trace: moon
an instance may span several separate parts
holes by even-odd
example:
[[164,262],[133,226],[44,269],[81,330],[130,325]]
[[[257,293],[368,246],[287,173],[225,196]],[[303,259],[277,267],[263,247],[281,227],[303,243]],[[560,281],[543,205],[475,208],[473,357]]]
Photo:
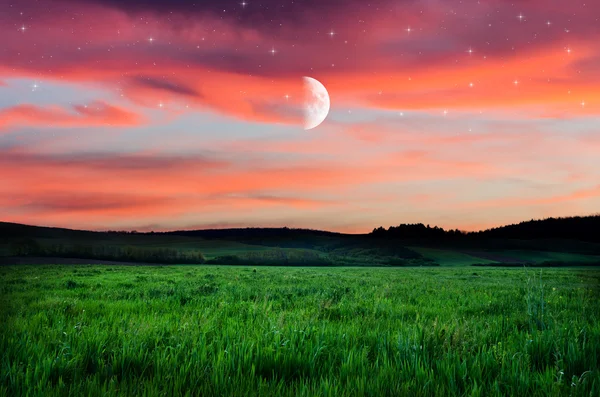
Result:
[[305,100],[304,101],[304,129],[307,130],[313,129],[322,123],[328,115],[330,108],[330,100],[329,95],[324,85],[314,78],[303,76]]

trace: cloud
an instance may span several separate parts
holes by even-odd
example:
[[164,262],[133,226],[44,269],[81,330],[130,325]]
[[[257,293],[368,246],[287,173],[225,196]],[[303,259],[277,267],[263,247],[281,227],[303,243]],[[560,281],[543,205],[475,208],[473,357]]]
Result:
[[[393,1],[389,0],[371,0],[368,6],[358,0],[307,0],[283,3],[275,0],[263,0],[259,2],[248,2],[245,6],[238,2],[225,2],[217,0],[173,0],[168,2],[157,0],[132,0],[128,1],[110,0],[90,0],[86,2],[119,9],[135,16],[150,14],[156,16],[169,15],[186,19],[203,15],[224,20],[250,28],[263,30],[276,31],[280,24],[290,24],[296,28],[308,25],[315,26],[315,22],[326,17],[330,18],[340,14],[341,9],[348,14],[366,10],[371,8],[384,7]],[[417,2],[413,0],[402,0],[394,3],[404,5]]]
[[142,118],[137,114],[128,110],[100,101],[96,101],[88,105],[75,105],[69,110],[55,106],[43,107],[25,104],[3,109],[0,109],[0,128],[19,126],[38,126],[47,128],[64,127],[116,126],[130,126],[142,124]]
[[235,200],[246,201],[252,203],[258,203],[271,206],[281,206],[303,208],[316,208],[328,205],[335,204],[335,201],[329,200],[315,199],[296,197],[292,197],[279,195],[275,195],[259,192],[255,193],[251,192],[246,194],[232,194],[212,196],[211,198],[220,203]]
[[[448,140],[442,145],[428,144],[445,135],[440,132],[398,145],[392,129],[383,135],[377,150],[366,149],[357,153],[354,145],[365,145],[362,141],[350,139],[336,147],[332,136],[301,137],[304,145],[295,150],[296,142],[275,141],[261,147],[261,156],[244,157],[244,149],[260,143],[238,142],[239,146],[211,145],[211,155],[168,155],[145,151],[137,153],[48,153],[16,147],[4,149],[0,154],[0,204],[9,220],[27,222],[102,228],[122,226],[133,227],[161,222],[165,228],[224,222],[247,224],[298,224],[305,226],[342,229],[339,218],[353,224],[353,231],[367,230],[391,219],[440,223],[440,213],[464,219],[445,226],[455,227],[464,224],[494,224],[497,220],[488,208],[511,208],[521,214],[523,208],[548,208],[562,203],[564,211],[577,203],[597,199],[597,190],[587,191],[591,176],[584,163],[595,154],[590,150],[579,150],[589,145],[583,140],[560,141],[544,135],[528,136],[515,133],[511,140],[501,141],[501,133],[473,137],[473,141]],[[578,153],[581,163],[569,170],[562,163],[559,145],[568,153]],[[313,148],[321,148],[331,144],[328,160],[316,156]],[[521,152],[530,154],[531,162],[514,162]],[[506,181],[507,176],[519,175],[523,182]],[[524,143],[530,140],[538,142],[536,151]],[[286,161],[276,161],[277,153],[286,154]],[[362,214],[360,219],[351,220],[350,213]],[[572,181],[570,176],[581,173],[585,176]],[[409,137],[411,133],[404,131],[399,136]],[[450,149],[463,146],[462,152]],[[469,210],[469,217],[459,215]],[[346,155],[355,152],[351,160]]]
[[178,170],[193,169],[191,170],[224,168],[230,165],[227,161],[213,159],[199,155],[189,156],[167,156],[149,152],[135,153],[116,153],[112,152],[106,153],[83,152],[73,153],[36,153],[23,150],[17,147],[2,151],[2,157],[0,163],[9,166],[27,168],[47,167],[66,170],[71,169],[94,171],[99,170],[110,172],[144,171],[151,173],[160,170],[164,172],[174,172]]
[[511,197],[496,199],[484,200],[477,202],[467,203],[472,208],[488,208],[492,207],[497,208],[523,207],[532,206],[540,206],[556,204],[562,204],[574,202],[581,200],[600,198],[600,185],[598,185],[574,190],[568,193],[553,194],[539,197]]
[[[216,224],[274,224],[285,221],[297,224],[367,228],[388,220],[487,224],[525,214],[538,205],[539,213],[597,207],[598,199],[586,190],[598,183],[596,122],[600,111],[600,86],[597,18],[600,2],[589,2],[574,14],[571,5],[559,0],[520,2],[518,11],[512,1],[492,0],[475,4],[447,0],[423,1],[340,1],[250,2],[245,8],[239,2],[131,0],[19,1],[19,8],[1,0],[0,29],[4,51],[0,52],[0,81],[9,82],[0,115],[0,131],[20,131],[0,137],[0,196],[10,219],[78,225],[162,224],[169,225]],[[304,74],[321,80],[331,95],[332,113],[317,131],[300,131]],[[30,80],[68,84],[75,93],[57,92],[61,104],[93,90],[104,101],[66,107],[54,105],[47,92],[19,92]],[[494,197],[500,209],[514,197],[521,198],[499,215],[483,204]],[[26,24],[26,31],[19,31],[15,21]]]
[[[155,108],[158,103],[182,102],[190,109],[209,109],[244,120],[266,123],[289,123],[297,117],[288,117],[289,110],[272,111],[289,105],[281,100],[286,94],[302,99],[301,76],[315,76],[327,86],[335,106],[360,105],[377,108],[409,110],[513,108],[517,106],[544,106],[536,111],[551,117],[597,114],[600,109],[600,76],[597,72],[597,40],[599,36],[591,15],[597,5],[587,5],[589,12],[570,16],[569,23],[575,25],[567,35],[563,30],[564,3],[553,1],[544,4],[548,17],[557,21],[550,27],[532,19],[541,3],[535,1],[524,3],[521,11],[532,16],[520,23],[511,4],[503,1],[488,2],[468,11],[468,5],[442,0],[425,10],[421,1],[329,2],[306,1],[287,4],[264,2],[250,4],[242,11],[238,3],[183,1],[169,2],[147,1],[122,2],[97,0],[64,3],[77,17],[31,6],[29,11],[37,22],[24,33],[12,28],[10,13],[0,17],[0,34],[5,37],[6,49],[0,56],[0,77],[23,77],[100,84],[110,90],[117,89],[127,98],[141,105]],[[253,13],[259,13],[276,22],[276,34],[251,23]],[[331,16],[325,26],[316,26],[312,13]],[[482,23],[471,23],[465,12],[480,19]],[[50,28],[69,24],[71,31]],[[415,27],[409,35],[403,25]],[[36,43],[42,33],[44,46]],[[465,53],[472,46],[474,54]],[[446,17],[451,10],[454,18]]]
[[191,87],[181,84],[170,81],[166,79],[162,79],[145,76],[139,76],[132,79],[132,83],[136,85],[160,91],[165,91],[176,95],[187,96],[195,98],[198,98],[202,96],[198,91]]
[[166,194],[191,194],[195,195],[244,194],[259,191],[285,190],[316,191],[325,186],[339,186],[353,183],[358,179],[363,180],[368,179],[373,170],[365,170],[349,165],[322,162],[313,164],[294,164],[280,165],[272,162],[252,160],[248,162],[240,160],[234,163],[217,159],[206,159],[199,156],[162,156],[154,154],[119,154],[115,153],[95,154],[50,154],[32,153],[13,148],[4,151],[0,159],[1,170],[0,175],[5,181],[11,180],[13,188],[29,190],[34,188],[28,185],[36,180],[35,186],[42,189],[46,186],[55,189],[91,189],[95,191],[134,191],[140,194],[153,194],[157,189]]
[[167,197],[137,196],[133,194],[70,192],[47,191],[42,195],[34,197],[27,195],[13,196],[9,200],[5,200],[3,204],[9,206],[17,207],[20,211],[24,211],[30,214],[51,213],[82,213],[89,214],[105,212],[124,212],[137,209],[141,211],[152,210],[156,210],[158,206],[164,207],[174,203],[174,199]]

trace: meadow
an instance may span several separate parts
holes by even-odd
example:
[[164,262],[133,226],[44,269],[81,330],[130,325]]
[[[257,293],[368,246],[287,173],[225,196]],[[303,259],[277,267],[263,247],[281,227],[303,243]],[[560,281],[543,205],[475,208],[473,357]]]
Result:
[[0,267],[0,345],[1,363],[0,396],[164,395],[221,396],[277,395],[292,396],[547,396],[600,396],[600,268],[554,268],[550,269],[450,267],[397,268],[198,266],[25,265]]

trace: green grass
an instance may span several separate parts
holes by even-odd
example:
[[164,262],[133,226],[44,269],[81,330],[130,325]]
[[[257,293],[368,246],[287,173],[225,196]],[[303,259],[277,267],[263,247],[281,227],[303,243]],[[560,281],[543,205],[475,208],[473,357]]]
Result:
[[600,257],[596,256],[579,254],[575,253],[561,252],[537,251],[523,250],[506,250],[504,251],[499,251],[493,252],[499,255],[505,255],[518,258],[523,261],[526,261],[534,263],[540,263],[550,261],[578,263],[587,263],[591,262],[596,263],[600,262]]
[[[206,258],[211,258],[228,255],[236,255],[243,253],[269,250],[273,247],[246,244],[233,241],[219,240],[208,240],[196,237],[161,235],[117,235],[110,239],[86,239],[74,240],[79,244],[95,247],[104,246],[130,246],[144,248],[165,248],[176,249],[180,251],[188,251],[197,250],[201,251]],[[68,245],[74,242],[67,240],[45,238],[47,239],[38,239],[42,245],[64,244]]]
[[600,396],[600,269],[558,269],[540,270],[481,268],[307,268],[207,266],[54,266],[0,267],[0,347],[1,361],[0,395],[78,396],[97,395],[119,396],[170,395],[227,396],[273,395],[302,396],[560,396]]
[[[161,235],[133,235],[106,235],[99,239],[81,238],[70,241],[58,238],[13,239],[3,243],[12,256],[21,258],[30,257],[56,258],[60,263],[60,258],[70,258],[128,262],[167,264],[191,264],[295,266],[439,266],[435,262],[424,258],[419,254],[396,244],[389,243],[371,246],[363,241],[339,242],[314,248],[306,248],[247,244],[234,241],[212,239],[208,240],[196,237]],[[307,243],[288,241],[284,245],[311,246]],[[269,243],[260,241],[261,244]]]
[[600,257],[575,253],[526,250],[465,250],[468,252],[461,252],[460,250],[431,248],[427,247],[408,247],[419,253],[424,257],[433,260],[442,266],[469,266],[475,264],[488,264],[504,262],[515,263],[532,263],[536,264],[546,262],[565,262],[565,264],[571,264],[600,263]]
[[419,253],[424,257],[433,260],[442,266],[469,266],[473,264],[478,264],[497,263],[494,261],[485,259],[456,251],[440,249],[420,247],[408,247],[411,249]]

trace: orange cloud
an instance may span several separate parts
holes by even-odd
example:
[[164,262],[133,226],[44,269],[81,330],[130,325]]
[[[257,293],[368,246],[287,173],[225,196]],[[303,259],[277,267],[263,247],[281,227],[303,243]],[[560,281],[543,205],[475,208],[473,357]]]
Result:
[[[533,205],[549,212],[597,204],[597,156],[600,145],[592,125],[600,112],[600,63],[595,2],[586,13],[567,14],[564,2],[534,0],[522,5],[524,14],[533,15],[542,8],[553,27],[515,20],[513,7],[504,2],[494,2],[495,12],[488,14],[491,3],[469,10],[474,20],[493,19],[493,29],[486,23],[466,23],[461,8],[471,6],[443,0],[433,8],[423,10],[415,4],[389,2],[385,7],[357,7],[341,14],[332,6],[325,26],[308,12],[279,26],[222,15],[219,1],[197,5],[208,12],[163,14],[150,12],[145,5],[128,14],[132,2],[77,1],[64,5],[70,12],[23,1],[33,22],[24,32],[13,27],[19,11],[13,6],[0,16],[0,32],[4,48],[0,56],[0,81],[11,79],[1,90],[21,95],[17,78],[68,84],[76,91],[91,89],[105,91],[106,101],[68,108],[15,102],[0,112],[0,131],[29,126],[41,131],[48,127],[100,127],[108,133],[114,127],[136,126],[167,114],[169,122],[133,131],[120,141],[83,140],[65,145],[68,132],[53,139],[27,137],[25,148],[15,148],[15,137],[6,134],[0,142],[0,206],[9,220],[96,225],[163,221],[169,224],[207,223],[268,224],[286,221],[338,226],[338,230],[366,230],[389,219],[434,222],[454,217],[456,223],[481,224],[522,214]],[[196,127],[174,117],[201,111],[255,123],[292,125],[301,123],[302,75],[317,77],[329,89],[333,113],[319,130],[306,132],[250,126],[252,139],[241,139],[247,130],[238,123],[210,126],[210,145],[203,134],[185,135]],[[403,110],[415,115],[400,120],[381,110]],[[155,152],[131,150],[129,145],[157,147]],[[578,27],[567,35],[558,18]],[[557,133],[562,121],[576,118],[576,122]],[[472,132],[464,126],[467,116],[478,128]],[[490,207],[508,208],[502,215],[489,212]],[[116,91],[120,96],[119,105],[109,104]],[[189,156],[193,149],[210,155]],[[187,155],[174,155],[174,145]]]
[[[572,36],[568,42],[558,36],[534,43],[527,51],[508,51],[499,39],[480,43],[481,49],[471,56],[441,48],[419,56],[409,54],[432,41],[421,32],[411,39],[398,34],[396,16],[382,10],[373,13],[378,17],[359,24],[365,27],[360,35],[352,29],[343,29],[344,41],[330,39],[298,42],[284,35],[271,45],[280,49],[278,55],[271,56],[265,43],[265,32],[251,29],[247,26],[204,16],[197,21],[177,18],[183,24],[176,29],[167,24],[158,28],[135,23],[127,13],[110,8],[82,4],[82,9],[92,9],[97,18],[86,12],[74,22],[79,36],[53,29],[44,37],[47,44],[65,43],[64,56],[47,59],[41,49],[28,43],[29,37],[13,29],[5,32],[9,46],[5,56],[0,54],[0,76],[43,79],[118,87],[126,97],[141,105],[154,108],[160,103],[186,109],[209,109],[241,119],[267,123],[299,123],[303,75],[313,75],[324,83],[330,91],[334,107],[362,105],[375,108],[432,110],[445,109],[513,109],[517,106],[545,117],[570,117],[600,113],[600,77],[592,71],[598,68],[596,38],[589,35]],[[436,26],[445,13],[432,11],[424,16],[411,8],[410,19],[419,14],[425,26]],[[41,16],[40,25],[67,22],[61,14],[53,17]],[[507,34],[514,35],[527,27],[523,24]],[[210,33],[203,28],[204,23],[215,27]],[[110,28],[98,20],[115,21]],[[97,44],[80,47],[81,40]],[[474,41],[482,40],[476,35],[470,35]],[[461,41],[465,32],[458,30]],[[24,60],[36,58],[35,64]],[[406,58],[397,56],[400,51]]]
[[593,187],[576,190],[572,192],[564,194],[557,194],[546,197],[524,198],[506,198],[480,201],[475,203],[468,204],[478,208],[489,207],[505,208],[510,207],[538,206],[542,205],[564,203],[593,198],[600,198],[600,185],[598,185]]
[[20,105],[0,110],[0,128],[18,126],[65,127],[115,126],[131,126],[141,124],[142,118],[138,115],[128,110],[99,101],[86,105],[78,105],[72,106],[72,112],[58,106],[48,107],[41,107],[33,105]]

